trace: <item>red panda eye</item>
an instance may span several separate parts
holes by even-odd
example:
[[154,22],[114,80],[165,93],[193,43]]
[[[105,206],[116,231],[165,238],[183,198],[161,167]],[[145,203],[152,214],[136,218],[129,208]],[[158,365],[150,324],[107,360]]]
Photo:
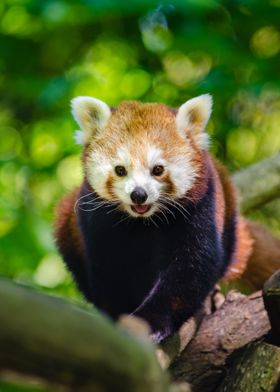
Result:
[[115,168],[115,172],[118,176],[122,177],[127,175],[127,171],[126,171],[125,167],[121,166],[116,166]]
[[164,171],[164,167],[161,165],[156,165],[152,170],[152,175],[157,176],[158,176],[162,175]]

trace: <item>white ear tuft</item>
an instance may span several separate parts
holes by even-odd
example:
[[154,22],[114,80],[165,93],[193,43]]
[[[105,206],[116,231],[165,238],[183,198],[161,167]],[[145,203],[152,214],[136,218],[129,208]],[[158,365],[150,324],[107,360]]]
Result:
[[208,146],[208,140],[207,135],[203,132],[211,114],[212,108],[212,98],[210,94],[205,94],[192,99],[187,101],[180,107],[176,116],[176,124],[179,131],[185,135],[189,132],[192,132],[193,137],[200,147],[205,148]]
[[111,114],[111,110],[107,104],[100,100],[92,97],[81,96],[75,98],[71,101],[72,113],[75,119],[80,126],[82,131],[82,139],[79,134],[79,142],[82,142],[82,144],[86,144],[90,139],[92,135],[104,128]]

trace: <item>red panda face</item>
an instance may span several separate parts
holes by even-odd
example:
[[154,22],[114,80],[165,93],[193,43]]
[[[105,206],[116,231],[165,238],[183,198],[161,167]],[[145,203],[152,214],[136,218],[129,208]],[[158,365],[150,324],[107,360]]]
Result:
[[[200,169],[200,156],[203,149],[204,138],[199,129],[203,127],[200,113],[195,105],[189,105],[186,112],[182,106],[176,116],[166,105],[156,104],[145,104],[134,102],[124,102],[118,108],[111,112],[107,105],[100,101],[90,98],[80,97],[73,100],[73,112],[84,133],[85,152],[84,156],[85,174],[90,185],[101,198],[113,203],[133,217],[149,217],[158,211],[163,213],[178,199],[184,197],[194,184]],[[187,132],[191,125],[193,129],[193,135],[188,137]]]

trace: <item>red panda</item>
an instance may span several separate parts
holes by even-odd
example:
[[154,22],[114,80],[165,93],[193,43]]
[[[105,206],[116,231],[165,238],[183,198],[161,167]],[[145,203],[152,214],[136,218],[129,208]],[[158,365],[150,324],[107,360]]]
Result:
[[[219,279],[234,279],[243,274],[249,261],[256,258],[255,251],[259,228],[239,216],[234,188],[226,169],[207,152],[208,138],[205,128],[211,113],[212,97],[207,94],[188,100],[176,112],[163,104],[151,103],[123,102],[114,110],[100,100],[89,97],[78,97],[72,100],[72,112],[81,129],[81,139],[83,146],[82,160],[84,171],[84,180],[81,186],[65,197],[58,206],[55,227],[55,234],[58,247],[78,286],[88,300],[115,319],[122,313],[129,313],[143,318],[150,324],[154,339],[159,341],[176,331],[182,323],[198,310]],[[269,238],[271,242],[280,249],[278,240]],[[257,278],[252,284],[260,285],[261,279]]]

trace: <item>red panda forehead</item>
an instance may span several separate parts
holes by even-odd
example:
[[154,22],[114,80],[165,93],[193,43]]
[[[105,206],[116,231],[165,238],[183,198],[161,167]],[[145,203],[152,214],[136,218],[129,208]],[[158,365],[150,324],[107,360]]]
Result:
[[125,155],[121,152],[121,156],[127,156],[132,165],[140,163],[146,167],[150,155],[150,151],[160,151],[160,156],[167,161],[180,155],[192,155],[192,147],[189,141],[183,139],[176,128],[175,115],[170,108],[162,104],[145,104],[131,101],[120,104],[118,108],[114,110],[104,130],[92,142],[89,148],[89,152],[94,151],[98,151],[104,156],[110,158],[114,158],[118,156],[120,151],[126,151]]
[[110,146],[114,149],[118,149],[122,145],[130,146],[130,149],[141,149],[147,145],[155,145],[159,147],[163,150],[167,150],[169,146],[173,146],[184,143],[176,128],[175,115],[170,108],[162,104],[145,104],[132,101],[121,103],[113,112],[111,117],[106,125],[106,128],[100,136],[100,140],[105,145]]
[[117,128],[124,133],[132,134],[145,133],[145,131],[150,133],[154,130],[158,129],[170,131],[175,129],[175,116],[172,111],[165,104],[146,104],[133,101],[120,103],[119,107],[114,110],[108,124],[108,128]]

